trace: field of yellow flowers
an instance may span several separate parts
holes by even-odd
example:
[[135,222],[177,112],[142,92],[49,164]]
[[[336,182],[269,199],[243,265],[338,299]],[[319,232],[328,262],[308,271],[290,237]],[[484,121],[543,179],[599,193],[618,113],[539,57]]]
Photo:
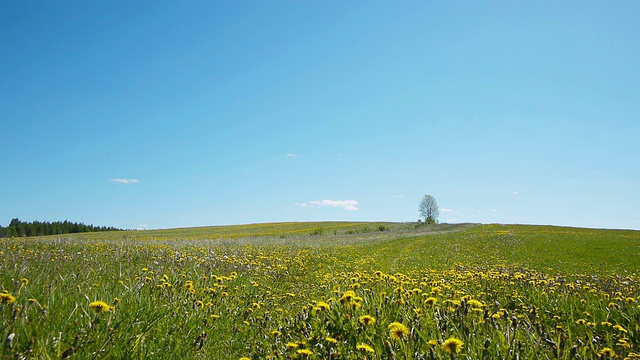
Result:
[[154,231],[102,233],[0,240],[0,354],[7,359],[494,359],[640,359],[640,231],[599,230],[515,225],[435,225],[359,223],[283,223]]

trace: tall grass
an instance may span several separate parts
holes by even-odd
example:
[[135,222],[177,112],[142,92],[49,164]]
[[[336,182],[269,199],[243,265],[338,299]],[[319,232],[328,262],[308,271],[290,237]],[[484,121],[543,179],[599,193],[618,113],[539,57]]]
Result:
[[[431,359],[634,358],[640,351],[640,289],[636,272],[640,264],[640,232],[504,225],[417,226],[413,224],[386,224],[382,232],[378,223],[288,223],[190,229],[113,233],[3,240],[0,244],[0,335],[3,357],[45,359],[63,358],[248,359],[392,359]],[[89,306],[103,300],[105,307]],[[320,227],[323,234],[311,234]]]

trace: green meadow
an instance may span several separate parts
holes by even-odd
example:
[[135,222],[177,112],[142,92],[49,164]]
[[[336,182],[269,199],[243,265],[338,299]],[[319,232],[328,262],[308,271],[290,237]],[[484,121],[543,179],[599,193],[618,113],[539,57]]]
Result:
[[0,351],[3,359],[470,359],[640,359],[640,231],[587,229],[544,226],[457,224],[422,225],[414,223],[318,222],[259,224],[161,230],[90,233],[42,237],[0,239]]

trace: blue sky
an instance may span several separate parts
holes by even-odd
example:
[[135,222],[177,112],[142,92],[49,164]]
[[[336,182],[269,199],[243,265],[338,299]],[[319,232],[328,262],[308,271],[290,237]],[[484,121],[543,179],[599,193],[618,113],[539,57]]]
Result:
[[15,217],[25,221],[73,221],[125,228],[163,228],[280,221],[351,220],[386,221],[416,221],[421,197],[430,193],[439,202],[441,222],[517,223],[640,229],[640,22],[640,1],[501,1],[497,2],[365,1],[5,1],[0,6],[0,224],[5,226]]

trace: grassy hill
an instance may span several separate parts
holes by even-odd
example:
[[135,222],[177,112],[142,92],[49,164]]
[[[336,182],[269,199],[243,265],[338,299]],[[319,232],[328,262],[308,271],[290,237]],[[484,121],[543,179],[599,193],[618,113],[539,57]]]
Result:
[[635,358],[640,346],[640,288],[637,272],[640,267],[640,231],[604,230],[544,226],[459,224],[421,225],[413,223],[317,222],[257,224],[162,230],[108,232],[0,240],[0,339],[6,339],[0,353],[3,358],[75,358],[230,359],[395,359],[616,358]]
[[505,263],[521,265],[551,272],[604,272],[608,271],[633,272],[640,269],[640,231],[560,227],[554,226],[481,224],[457,224],[419,225],[415,223],[353,222],[288,222],[153,230],[74,234],[71,238],[80,240],[175,241],[203,241],[249,243],[255,246],[287,245],[292,247],[309,246],[359,246],[367,254],[377,254],[376,264],[403,271],[424,267],[447,268],[459,263],[474,265]]

